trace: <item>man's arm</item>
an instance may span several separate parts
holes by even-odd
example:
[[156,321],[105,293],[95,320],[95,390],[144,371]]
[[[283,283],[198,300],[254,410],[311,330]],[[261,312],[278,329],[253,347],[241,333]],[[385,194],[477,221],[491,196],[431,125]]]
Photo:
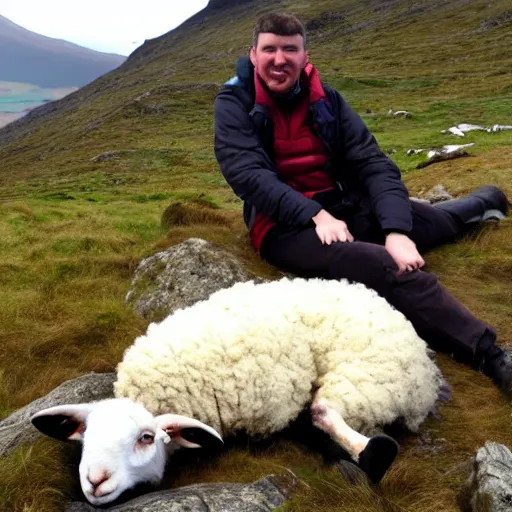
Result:
[[375,139],[362,120],[336,91],[332,89],[329,98],[334,100],[338,122],[340,139],[338,149],[341,153],[342,167],[339,172],[349,172],[369,197],[374,211],[382,228],[386,232],[398,232],[406,234],[412,230],[412,212],[407,190],[401,179],[400,171],[393,161],[383,153]]
[[318,214],[322,207],[318,202],[307,198],[280,180],[268,156],[262,147],[258,136],[254,130],[249,114],[241,102],[228,88],[217,95],[214,105],[214,114],[215,154],[224,177],[237,196],[253,205],[257,211],[269,216],[277,221],[291,226],[308,224]]
[[399,272],[410,271],[423,267],[425,263],[414,243],[407,235],[412,229],[412,210],[407,190],[401,179],[401,173],[393,161],[382,152],[375,139],[362,120],[337,92],[333,90],[337,107],[340,137],[339,147],[344,165],[340,172],[348,171],[354,173],[356,181],[369,196],[373,210],[386,236],[385,246],[398,266]]

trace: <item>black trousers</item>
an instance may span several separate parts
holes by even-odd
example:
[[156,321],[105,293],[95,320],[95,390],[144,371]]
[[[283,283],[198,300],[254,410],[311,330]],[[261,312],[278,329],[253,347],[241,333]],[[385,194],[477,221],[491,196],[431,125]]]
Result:
[[[343,217],[356,241],[349,243],[337,242],[330,245],[322,245],[313,225],[302,229],[292,229],[279,225],[274,227],[265,235],[260,252],[261,256],[274,266],[302,277],[318,277],[330,279],[342,279],[362,283],[376,291],[410,320],[419,335],[435,350],[452,353],[456,359],[477,366],[487,351],[496,341],[496,334],[493,328],[479,320],[441,285],[434,274],[419,270],[398,275],[396,263],[384,247],[385,236],[373,214],[363,208],[360,212]],[[426,204],[412,202],[413,228],[409,236],[416,244],[419,251],[424,252],[443,244],[455,241],[464,231],[464,226],[449,213]]]

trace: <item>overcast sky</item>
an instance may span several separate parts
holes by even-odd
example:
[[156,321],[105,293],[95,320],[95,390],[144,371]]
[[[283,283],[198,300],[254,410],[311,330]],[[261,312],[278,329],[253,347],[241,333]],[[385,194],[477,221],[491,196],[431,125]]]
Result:
[[208,0],[41,0],[0,0],[0,15],[27,29],[46,36],[63,39],[99,51],[128,55],[146,39],[154,38],[169,31],[206,6]]

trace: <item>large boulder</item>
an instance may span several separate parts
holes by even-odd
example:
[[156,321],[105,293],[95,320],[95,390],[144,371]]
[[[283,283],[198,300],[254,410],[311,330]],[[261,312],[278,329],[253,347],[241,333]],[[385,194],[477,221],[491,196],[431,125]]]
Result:
[[41,435],[39,431],[33,427],[30,421],[30,417],[41,409],[69,403],[77,403],[94,401],[113,397],[113,384],[115,380],[115,373],[92,373],[64,382],[47,395],[32,402],[0,422],[0,456],[10,452],[22,443],[31,443],[37,440]]
[[512,512],[512,454],[506,446],[489,441],[474,455],[471,474],[459,496],[459,503],[463,512]]
[[[155,492],[139,497],[120,505],[109,508],[110,512],[134,512],[138,511],[151,512],[265,512],[273,510],[282,504],[296,485],[295,479],[289,475],[274,476],[270,475],[250,484],[231,484],[225,483],[203,484],[197,484],[179,488]],[[74,502],[67,507],[66,512],[94,512],[96,508],[84,502]]]
[[131,304],[136,312],[149,320],[158,321],[178,309],[190,306],[198,301],[207,299],[211,293],[231,286],[236,283],[258,278],[246,271],[240,262],[227,252],[202,239],[191,238],[181,243],[144,259],[137,267],[131,288],[126,297],[126,301]]

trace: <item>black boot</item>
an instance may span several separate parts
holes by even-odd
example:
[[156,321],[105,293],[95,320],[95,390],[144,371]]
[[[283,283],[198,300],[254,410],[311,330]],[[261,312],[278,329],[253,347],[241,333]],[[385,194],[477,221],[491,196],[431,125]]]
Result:
[[471,226],[487,220],[500,220],[504,219],[508,212],[509,202],[503,191],[497,187],[492,185],[487,185],[479,188],[470,194],[462,198],[439,202],[434,204],[435,207],[449,212],[465,225]]
[[363,451],[359,455],[358,465],[367,475],[373,484],[378,485],[381,480],[396,458],[399,452],[399,445],[394,439],[384,434],[372,437]]
[[482,361],[481,368],[484,374],[491,378],[496,385],[508,398],[512,398],[512,358],[510,354],[494,344]]

